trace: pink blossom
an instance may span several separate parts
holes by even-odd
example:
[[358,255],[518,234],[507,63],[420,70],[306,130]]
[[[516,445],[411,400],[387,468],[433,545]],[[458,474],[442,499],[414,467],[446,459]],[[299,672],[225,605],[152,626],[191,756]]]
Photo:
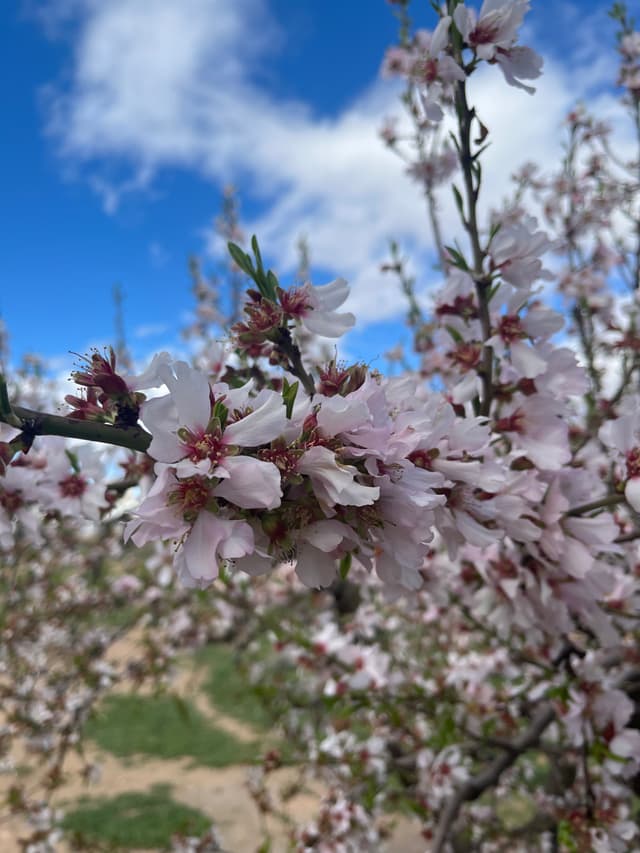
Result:
[[534,79],[540,76],[543,59],[528,47],[516,46],[518,31],[525,14],[530,8],[529,0],[484,0],[479,16],[463,4],[458,5],[454,12],[454,21],[467,46],[472,49],[479,58],[499,64],[507,82],[532,94],[536,90],[521,83],[520,79]]
[[174,563],[177,574],[186,586],[206,586],[218,576],[219,561],[245,557],[252,552],[254,543],[252,527],[244,521],[225,519],[206,511],[199,514],[181,548],[176,554]]
[[314,523],[305,528],[301,535],[296,554],[296,573],[302,582],[308,587],[321,588],[329,586],[336,577],[336,561],[339,546],[347,539],[353,543],[354,535],[350,528],[346,525],[333,520],[324,520]]
[[499,48],[508,49],[514,45],[517,39],[517,32],[523,21],[524,16],[530,7],[529,0],[484,0],[479,15],[473,10],[466,7],[464,3],[457,5],[454,14],[454,20],[457,28],[466,43],[475,50],[479,57],[486,60],[492,60]]
[[268,443],[279,436],[287,423],[282,397],[274,392],[264,391],[254,399],[249,396],[250,386],[232,390],[222,383],[215,386],[225,424],[213,414],[211,398],[213,392],[205,375],[191,368],[185,362],[177,362],[173,365],[161,367],[161,377],[170,390],[170,395],[152,399],[143,405],[142,418],[153,437],[148,453],[161,463],[173,465],[178,478],[205,476],[222,481],[213,489],[213,494],[244,508],[274,508],[279,505],[282,495],[279,472],[275,465],[246,455],[237,455],[240,447],[256,447]]
[[195,477],[188,480],[177,478],[170,466],[161,466],[156,480],[147,496],[138,508],[134,518],[125,526],[125,539],[131,538],[138,547],[159,540],[173,539],[178,545],[174,558],[174,565],[183,582],[188,585],[203,585],[217,578],[221,561],[245,557],[253,551],[254,543],[253,530],[247,522],[225,518],[219,511],[216,515],[209,508],[212,498],[210,483],[205,477]]
[[309,476],[319,501],[328,508],[336,504],[352,506],[363,506],[372,504],[379,496],[379,488],[361,484],[354,479],[359,473],[355,467],[340,463],[333,452],[326,447],[314,446],[305,452],[298,465],[298,471]]
[[599,430],[599,439],[609,447],[624,455],[626,463],[626,473],[627,477],[624,494],[627,501],[634,510],[640,511],[640,411],[636,409],[634,411],[622,414],[618,418],[606,422]]
[[307,330],[315,334],[333,338],[340,337],[355,325],[355,316],[350,313],[337,313],[336,309],[344,303],[349,294],[349,288],[347,283],[343,278],[338,278],[326,285],[320,286],[315,286],[308,282],[303,285],[302,290],[305,295],[308,308],[301,315],[300,319]]
[[540,256],[552,248],[552,243],[542,231],[535,231],[537,222],[530,216],[525,222],[511,225],[503,225],[493,239],[489,249],[493,268],[499,270],[503,279],[518,288],[527,288],[539,279],[551,280],[554,276],[543,267]]

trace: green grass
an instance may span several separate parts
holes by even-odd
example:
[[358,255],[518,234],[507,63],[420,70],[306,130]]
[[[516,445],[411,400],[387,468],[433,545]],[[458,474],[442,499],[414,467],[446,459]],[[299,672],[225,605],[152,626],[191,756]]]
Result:
[[112,798],[83,798],[75,810],[66,814],[61,825],[76,846],[94,849],[96,844],[104,845],[108,849],[120,849],[129,850],[137,848],[163,849],[169,845],[171,836],[178,833],[188,835],[200,835],[207,831],[211,824],[211,819],[199,811],[176,802],[170,797],[170,785],[157,785],[148,792],[128,792]]
[[273,726],[273,722],[255,690],[250,684],[242,668],[237,654],[231,647],[220,644],[205,647],[198,652],[196,658],[198,664],[207,668],[208,676],[203,686],[204,691],[212,704],[220,711],[265,732]]
[[257,743],[244,743],[214,726],[190,703],[172,696],[163,695],[151,697],[132,695],[118,695],[107,698],[96,716],[91,719],[86,728],[86,736],[96,742],[102,749],[122,758],[144,755],[162,759],[192,758],[194,764],[215,767],[223,767],[235,764],[251,763],[259,758],[260,748]]

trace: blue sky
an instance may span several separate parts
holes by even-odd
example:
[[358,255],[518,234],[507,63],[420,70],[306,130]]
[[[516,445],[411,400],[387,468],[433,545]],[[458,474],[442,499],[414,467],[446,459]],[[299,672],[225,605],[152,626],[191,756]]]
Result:
[[[361,322],[344,343],[344,351],[384,367],[383,353],[404,336],[402,299],[377,270],[392,236],[411,250],[421,289],[438,285],[421,194],[406,180],[400,163],[379,143],[376,132],[385,116],[399,113],[396,86],[378,77],[384,49],[395,40],[396,24],[386,0],[74,0],[19,0],[0,4],[0,38],[4,68],[0,80],[5,116],[2,168],[3,205],[1,313],[9,328],[12,362],[31,350],[43,354],[55,371],[69,370],[73,359],[67,353],[114,340],[112,288],[117,281],[123,289],[127,342],[138,359],[175,344],[192,308],[186,258],[195,253],[211,268],[216,264],[210,224],[220,207],[221,187],[231,181],[238,188],[246,232],[258,234],[264,253],[285,284],[292,279],[298,235],[307,235],[317,285],[341,274],[353,283],[351,307]],[[487,68],[475,84],[480,111],[496,140],[487,162],[487,203],[497,203],[507,190],[510,170],[531,157],[550,168],[558,154],[562,116],[578,97],[613,115],[615,63],[612,26],[606,18],[606,4],[593,0],[573,4],[533,0],[523,41],[545,55],[545,74],[534,97],[506,86],[497,68]],[[427,27],[434,19],[427,0],[413,0],[413,17]],[[455,229],[448,189],[442,201],[444,228]]]

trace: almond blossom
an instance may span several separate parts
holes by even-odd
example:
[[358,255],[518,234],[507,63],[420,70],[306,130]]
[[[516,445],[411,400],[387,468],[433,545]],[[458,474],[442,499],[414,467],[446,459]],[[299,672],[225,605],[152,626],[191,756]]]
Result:
[[524,89],[531,94],[536,90],[522,83],[521,79],[534,79],[540,76],[542,67],[542,58],[529,48],[516,45],[518,30],[522,23],[524,15],[530,8],[529,0],[485,0],[478,15],[463,4],[457,5],[454,12],[455,24],[466,44],[480,58],[490,62],[498,62],[508,84]]
[[347,299],[349,292],[348,284],[344,279],[339,278],[326,285],[320,286],[315,286],[308,282],[303,285],[302,290],[306,297],[307,309],[299,316],[307,331],[328,337],[339,337],[355,325],[355,317],[351,312],[340,313],[336,311]]
[[160,463],[172,465],[178,478],[203,477],[219,480],[213,489],[212,496],[221,497],[245,508],[257,507],[272,508],[279,505],[281,496],[280,475],[275,465],[247,455],[238,455],[237,446],[255,447],[268,443],[281,433],[287,421],[281,396],[273,392],[264,392],[254,400],[249,397],[250,386],[233,390],[221,383],[211,389],[205,375],[191,368],[183,361],[164,368],[161,374],[171,394],[149,400],[143,407],[142,416],[153,437],[148,453]]
[[502,226],[492,240],[489,252],[493,269],[498,270],[505,281],[518,288],[528,288],[539,279],[553,280],[552,273],[543,267],[541,256],[552,248],[553,244],[541,230],[536,231],[537,223],[533,217],[528,217],[525,221],[518,224]]
[[624,490],[625,498],[635,511],[640,511],[640,411],[637,410],[620,415],[617,419],[609,421],[602,426],[598,434],[601,441],[624,456],[626,471],[626,480]]

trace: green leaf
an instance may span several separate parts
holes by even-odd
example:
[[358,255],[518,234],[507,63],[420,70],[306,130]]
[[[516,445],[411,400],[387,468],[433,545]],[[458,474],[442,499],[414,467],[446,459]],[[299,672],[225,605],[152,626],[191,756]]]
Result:
[[457,208],[462,219],[465,220],[464,209],[464,205],[461,193],[455,184],[453,184],[452,189],[454,196]]
[[0,376],[0,415],[5,417],[11,414],[12,412],[8,394],[8,390],[5,378],[1,373]]
[[279,281],[275,274],[269,269],[266,274],[265,287],[265,292],[263,294],[267,298],[274,302],[277,302],[277,290],[279,287]]
[[557,842],[572,853],[577,853],[578,847],[574,838],[573,829],[571,823],[565,820],[560,820],[557,825],[556,832]]
[[65,448],[65,453],[68,458],[72,468],[73,468],[74,473],[78,474],[80,471],[80,466],[78,460],[77,455],[70,450]]
[[283,392],[283,399],[285,403],[287,419],[291,419],[294,404],[299,387],[299,382],[297,381],[291,384],[290,385],[285,377],[284,381]]
[[[487,142],[475,152],[473,156],[474,162],[476,161],[476,158],[479,158],[483,152],[487,150],[490,147],[491,143]],[[478,142],[478,140],[475,141]]]
[[548,688],[546,692],[547,698],[552,699],[557,699],[563,702],[567,702],[569,698],[569,689],[567,685],[556,685]]
[[238,245],[232,242],[227,242],[229,252],[237,266],[253,279],[256,280],[256,272],[253,267],[253,264],[249,255],[244,252]]
[[344,580],[347,578],[352,564],[352,555],[349,551],[345,556],[341,558],[339,565],[339,574],[341,579]]
[[462,336],[454,327],[447,325],[445,327],[457,345],[458,344],[464,344],[464,339]]
[[253,235],[251,239],[251,246],[254,253],[257,265],[257,270],[259,274],[264,274],[264,269],[261,255],[256,235]]
[[501,282],[496,282],[496,283],[492,285],[488,293],[488,302],[490,303],[493,299],[499,289],[501,285]]
[[489,235],[488,247],[490,245],[493,239],[502,227],[502,222],[499,221],[494,223],[491,227]]
[[461,252],[457,249],[453,247],[449,246],[445,246],[446,251],[447,251],[453,260],[453,265],[465,271],[469,272],[469,267],[464,257]]
[[261,295],[266,299],[273,302],[277,302],[277,289],[279,285],[278,280],[274,273],[270,270],[265,273],[261,254],[256,236],[254,234],[251,239],[251,246],[254,254],[257,267],[254,267],[254,263],[249,254],[245,253],[239,246],[232,242],[227,243],[230,254],[237,265],[255,282]]

